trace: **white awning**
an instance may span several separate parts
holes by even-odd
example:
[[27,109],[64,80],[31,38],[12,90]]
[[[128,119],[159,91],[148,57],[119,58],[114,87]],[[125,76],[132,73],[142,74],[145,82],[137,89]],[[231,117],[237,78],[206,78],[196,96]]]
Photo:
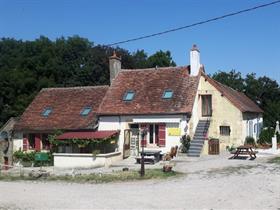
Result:
[[181,118],[134,118],[133,121],[133,123],[180,123]]

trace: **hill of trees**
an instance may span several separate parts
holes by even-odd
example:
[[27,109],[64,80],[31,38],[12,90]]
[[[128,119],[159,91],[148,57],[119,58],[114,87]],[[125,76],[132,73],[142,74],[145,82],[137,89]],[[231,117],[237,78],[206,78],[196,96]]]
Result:
[[[25,109],[35,96],[42,88],[51,87],[59,87],[80,86],[109,84],[109,74],[108,57],[112,55],[114,50],[122,59],[122,67],[131,69],[136,68],[142,68],[170,66],[175,66],[176,64],[173,60],[169,51],[159,51],[149,57],[143,49],[132,53],[122,48],[115,48],[99,45],[95,45],[87,39],[76,36],[65,38],[61,37],[53,41],[43,36],[33,41],[25,41],[6,38],[0,39],[0,127],[12,116],[20,116]],[[229,73],[220,71],[213,75],[213,78],[227,85],[244,92],[265,110],[265,122],[267,126],[271,126],[275,124],[276,119],[280,119],[280,88],[276,81],[266,77],[256,78],[255,74],[246,75],[246,78],[242,78],[240,73],[233,70]]]

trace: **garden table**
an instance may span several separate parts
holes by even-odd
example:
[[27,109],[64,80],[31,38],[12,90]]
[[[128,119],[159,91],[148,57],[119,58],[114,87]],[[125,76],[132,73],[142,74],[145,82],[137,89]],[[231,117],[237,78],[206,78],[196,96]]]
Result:
[[252,158],[250,159],[255,159],[256,157],[256,153],[257,152],[253,151],[252,146],[246,145],[242,146],[237,147],[236,151],[232,152],[233,156],[229,159],[234,159],[242,155],[242,156],[246,155],[244,156],[249,156]]

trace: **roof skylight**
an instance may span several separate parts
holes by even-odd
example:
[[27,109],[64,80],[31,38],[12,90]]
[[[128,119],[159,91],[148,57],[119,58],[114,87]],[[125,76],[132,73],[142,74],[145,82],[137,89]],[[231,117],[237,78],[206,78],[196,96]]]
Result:
[[129,90],[131,91],[127,91],[124,96],[123,99],[125,101],[132,101],[134,97],[135,93],[136,92]]
[[173,96],[173,91],[171,90],[165,90],[162,96],[163,99],[171,99]]
[[49,116],[52,111],[52,108],[51,107],[47,107],[47,109],[46,107],[42,113],[42,116],[47,117]]
[[86,116],[91,112],[92,108],[90,107],[84,107],[80,114],[83,116]]

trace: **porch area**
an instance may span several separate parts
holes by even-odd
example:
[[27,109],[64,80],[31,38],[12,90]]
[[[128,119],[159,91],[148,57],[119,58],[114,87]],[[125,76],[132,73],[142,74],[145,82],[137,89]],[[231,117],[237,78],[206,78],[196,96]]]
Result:
[[119,131],[85,131],[81,132],[67,132],[63,134],[56,137],[56,141],[52,143],[55,148],[55,152],[53,153],[54,163],[54,167],[69,168],[104,167],[109,167],[113,163],[122,159],[122,156],[118,146],[118,141]]

